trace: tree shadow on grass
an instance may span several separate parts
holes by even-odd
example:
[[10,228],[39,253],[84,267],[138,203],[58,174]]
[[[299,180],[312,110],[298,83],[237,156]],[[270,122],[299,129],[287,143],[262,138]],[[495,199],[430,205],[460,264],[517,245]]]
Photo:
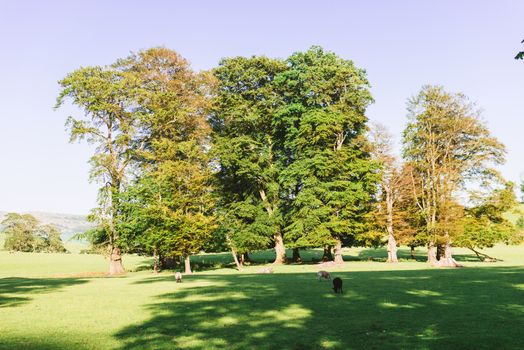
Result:
[[9,277],[7,278],[0,278],[0,308],[9,307],[13,307],[21,305],[30,301],[32,294],[52,292],[63,287],[85,283],[88,281],[84,279],[70,278],[29,278]]
[[[173,284],[173,292],[158,296],[156,302],[146,306],[152,317],[143,323],[125,328],[115,335],[123,343],[123,349],[215,349],[405,349],[469,349],[524,348],[521,330],[524,325],[524,308],[521,303],[524,289],[524,269],[520,267],[436,269],[401,271],[340,272],[333,274],[344,279],[344,295],[334,295],[329,282],[318,282],[312,273],[260,275],[202,275],[190,276],[181,284]],[[172,280],[169,275],[148,282]]]

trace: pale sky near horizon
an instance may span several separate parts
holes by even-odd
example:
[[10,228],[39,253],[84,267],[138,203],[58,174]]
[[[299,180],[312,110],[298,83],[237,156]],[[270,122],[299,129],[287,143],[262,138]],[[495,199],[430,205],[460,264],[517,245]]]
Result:
[[0,0],[0,211],[39,211],[86,214],[96,203],[96,185],[88,183],[90,148],[83,144],[70,144],[63,124],[73,108],[52,110],[59,89],[57,82],[69,72],[82,66],[110,64],[134,51],[155,46],[165,46],[178,52],[188,59],[196,70],[213,68],[222,57],[260,55],[284,58],[296,51],[305,50],[312,45],[318,45],[354,61],[356,65],[367,70],[375,102],[368,110],[369,119],[386,125],[398,140],[406,121],[406,100],[426,84],[440,84],[450,91],[464,93],[484,109],[483,117],[494,135],[508,147],[507,163],[501,169],[506,178],[519,183],[524,169],[524,155],[521,151],[524,140],[524,62],[512,59],[524,46],[520,42],[524,37],[524,1],[303,1],[123,1],[54,1]]

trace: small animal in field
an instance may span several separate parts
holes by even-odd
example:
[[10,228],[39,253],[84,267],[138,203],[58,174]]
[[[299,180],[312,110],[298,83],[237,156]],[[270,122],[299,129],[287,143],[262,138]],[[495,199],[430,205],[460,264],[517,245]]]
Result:
[[321,279],[331,280],[331,276],[329,272],[327,271],[322,270],[317,272],[317,277],[318,281],[321,281]]
[[270,267],[265,267],[263,268],[258,271],[258,273],[263,274],[269,274],[273,273],[273,269]]
[[182,281],[182,273],[178,272],[175,273],[175,278],[177,283],[181,283]]
[[332,280],[333,284],[333,291],[334,289],[335,293],[339,293],[340,290],[341,295],[343,292],[342,287],[343,283],[341,278],[337,277]]

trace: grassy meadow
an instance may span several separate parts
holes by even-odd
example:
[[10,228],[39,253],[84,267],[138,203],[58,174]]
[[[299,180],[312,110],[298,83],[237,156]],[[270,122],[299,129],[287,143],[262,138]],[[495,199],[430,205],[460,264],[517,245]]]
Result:
[[[172,270],[155,275],[148,270],[151,260],[136,256],[126,256],[124,262],[129,272],[126,276],[110,278],[104,276],[106,261],[98,255],[9,253],[0,250],[0,349],[353,349],[523,349],[524,345],[521,331],[524,326],[524,246],[498,246],[486,251],[504,261],[493,263],[478,262],[467,250],[455,249],[456,258],[466,266],[458,269],[430,269],[424,262],[424,250],[417,250],[417,261],[409,260],[409,250],[401,250],[402,262],[393,265],[382,262],[387,254],[383,249],[345,249],[345,265],[325,268],[344,280],[344,295],[334,295],[329,282],[315,280],[315,272],[320,268],[315,264],[275,266],[273,274],[256,274],[262,264],[272,258],[271,252],[259,252],[251,256],[256,262],[239,273],[231,267],[229,254],[209,254],[192,258],[197,271],[193,276],[185,276],[182,284],[175,283]],[[319,259],[321,251],[312,250],[302,253],[305,260]]]

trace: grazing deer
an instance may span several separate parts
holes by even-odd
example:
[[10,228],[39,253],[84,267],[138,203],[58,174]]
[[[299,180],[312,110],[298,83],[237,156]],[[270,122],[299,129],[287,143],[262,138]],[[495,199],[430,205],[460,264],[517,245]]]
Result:
[[341,278],[337,277],[335,278],[334,278],[332,282],[333,282],[333,289],[337,294],[340,290],[341,295],[343,292],[342,287],[343,283]]
[[331,276],[329,272],[328,271],[320,270],[322,271],[318,271],[316,275],[317,275],[318,282],[319,281],[321,281],[321,279],[331,280]]
[[176,272],[175,275],[176,281],[177,283],[181,283],[182,281],[182,273],[178,272]]

